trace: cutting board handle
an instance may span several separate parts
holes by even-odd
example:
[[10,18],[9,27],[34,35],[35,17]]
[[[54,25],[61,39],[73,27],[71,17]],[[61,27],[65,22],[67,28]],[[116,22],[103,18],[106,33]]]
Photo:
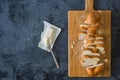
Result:
[[94,4],[94,0],[85,0],[85,10],[86,10],[90,11],[88,10],[94,10],[93,6]]

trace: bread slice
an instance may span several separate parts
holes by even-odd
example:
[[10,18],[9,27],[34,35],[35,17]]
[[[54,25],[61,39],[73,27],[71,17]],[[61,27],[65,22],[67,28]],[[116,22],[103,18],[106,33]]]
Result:
[[99,58],[99,56],[95,56],[86,55],[82,56],[81,57],[81,58],[83,61],[88,58]]
[[95,36],[93,35],[87,35],[84,40],[87,40],[85,41],[90,40],[95,40]]
[[80,32],[87,32],[87,28],[84,27],[80,27]]
[[90,45],[86,47],[89,48],[93,50],[94,50],[95,46],[96,45]]
[[87,48],[91,46],[95,46],[95,43],[89,42],[88,42],[83,45],[86,49]]
[[91,40],[87,40],[86,43],[86,44],[93,43],[94,43],[94,40],[92,38]]
[[100,53],[92,53],[94,52],[90,49],[85,49],[84,51],[83,49],[81,56],[87,55],[92,56],[100,56]]
[[87,34],[90,35],[95,35],[97,32],[97,30],[87,30]]
[[93,41],[95,42],[93,43],[98,44],[104,44],[104,41],[100,39],[97,39]]
[[92,25],[84,23],[83,23],[79,25],[81,26],[79,27],[83,27],[88,28]]
[[92,66],[97,65],[97,64],[100,60],[100,59],[96,57],[97,58],[85,58],[82,65],[84,67]]
[[104,63],[99,63],[99,64],[92,66],[86,67],[89,68],[96,68],[98,66],[104,65]]
[[98,40],[103,40],[105,38],[99,35],[96,35],[95,39]]
[[105,54],[106,53],[104,49],[103,51],[100,51],[101,54]]
[[100,52],[99,49],[95,48],[93,49],[93,53],[99,53]]
[[89,26],[88,30],[98,30],[99,29],[99,25],[94,25],[90,27]]
[[89,29],[85,26],[80,26],[80,30],[83,29]]
[[96,47],[98,49],[101,51],[104,51],[105,50],[104,45],[105,44],[97,44]]
[[83,40],[86,35],[87,37],[87,33],[85,32],[79,32],[78,37],[79,40]]

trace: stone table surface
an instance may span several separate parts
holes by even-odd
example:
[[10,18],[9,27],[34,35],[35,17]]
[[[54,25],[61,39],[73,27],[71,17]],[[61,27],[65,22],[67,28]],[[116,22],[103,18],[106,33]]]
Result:
[[[85,5],[84,4],[84,0],[0,0],[0,80],[120,80],[120,52],[119,54],[120,48],[120,0],[95,0],[95,9],[107,10],[106,9],[112,10],[112,74],[110,78],[68,78],[68,64],[68,37],[68,25],[67,14],[68,10],[83,10]],[[60,69],[56,68],[52,57],[51,54],[37,47],[38,44],[40,40],[40,34],[43,30],[43,20],[45,20],[63,29],[57,40],[54,46],[53,50],[55,54],[60,65]]]

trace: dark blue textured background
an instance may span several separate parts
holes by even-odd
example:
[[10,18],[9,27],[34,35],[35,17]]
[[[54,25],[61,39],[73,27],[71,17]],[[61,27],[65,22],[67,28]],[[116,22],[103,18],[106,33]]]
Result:
[[[111,78],[68,78],[67,73],[68,53],[67,48],[68,50],[67,43],[67,35],[68,37],[67,31],[68,33],[67,14],[68,10],[77,10],[84,9],[84,0],[0,0],[0,80],[120,80],[120,52],[119,54],[120,48],[120,0],[95,0],[95,9],[100,9],[105,10],[103,9],[108,9],[112,10],[112,74]],[[56,68],[53,60],[51,54],[43,50],[38,48],[37,46],[40,40],[40,34],[43,30],[43,25],[42,20],[46,20],[51,23],[62,28],[62,31],[54,46],[53,50],[58,60],[60,65],[60,69]]]

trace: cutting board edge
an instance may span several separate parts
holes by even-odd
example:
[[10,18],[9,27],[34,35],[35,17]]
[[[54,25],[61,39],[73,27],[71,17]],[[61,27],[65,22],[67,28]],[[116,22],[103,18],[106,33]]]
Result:
[[[80,12],[78,11],[83,12],[90,12],[92,11],[82,10],[70,10],[69,9],[68,14],[72,12]],[[103,11],[112,12],[111,10],[92,10],[95,11],[100,11],[105,12]]]

